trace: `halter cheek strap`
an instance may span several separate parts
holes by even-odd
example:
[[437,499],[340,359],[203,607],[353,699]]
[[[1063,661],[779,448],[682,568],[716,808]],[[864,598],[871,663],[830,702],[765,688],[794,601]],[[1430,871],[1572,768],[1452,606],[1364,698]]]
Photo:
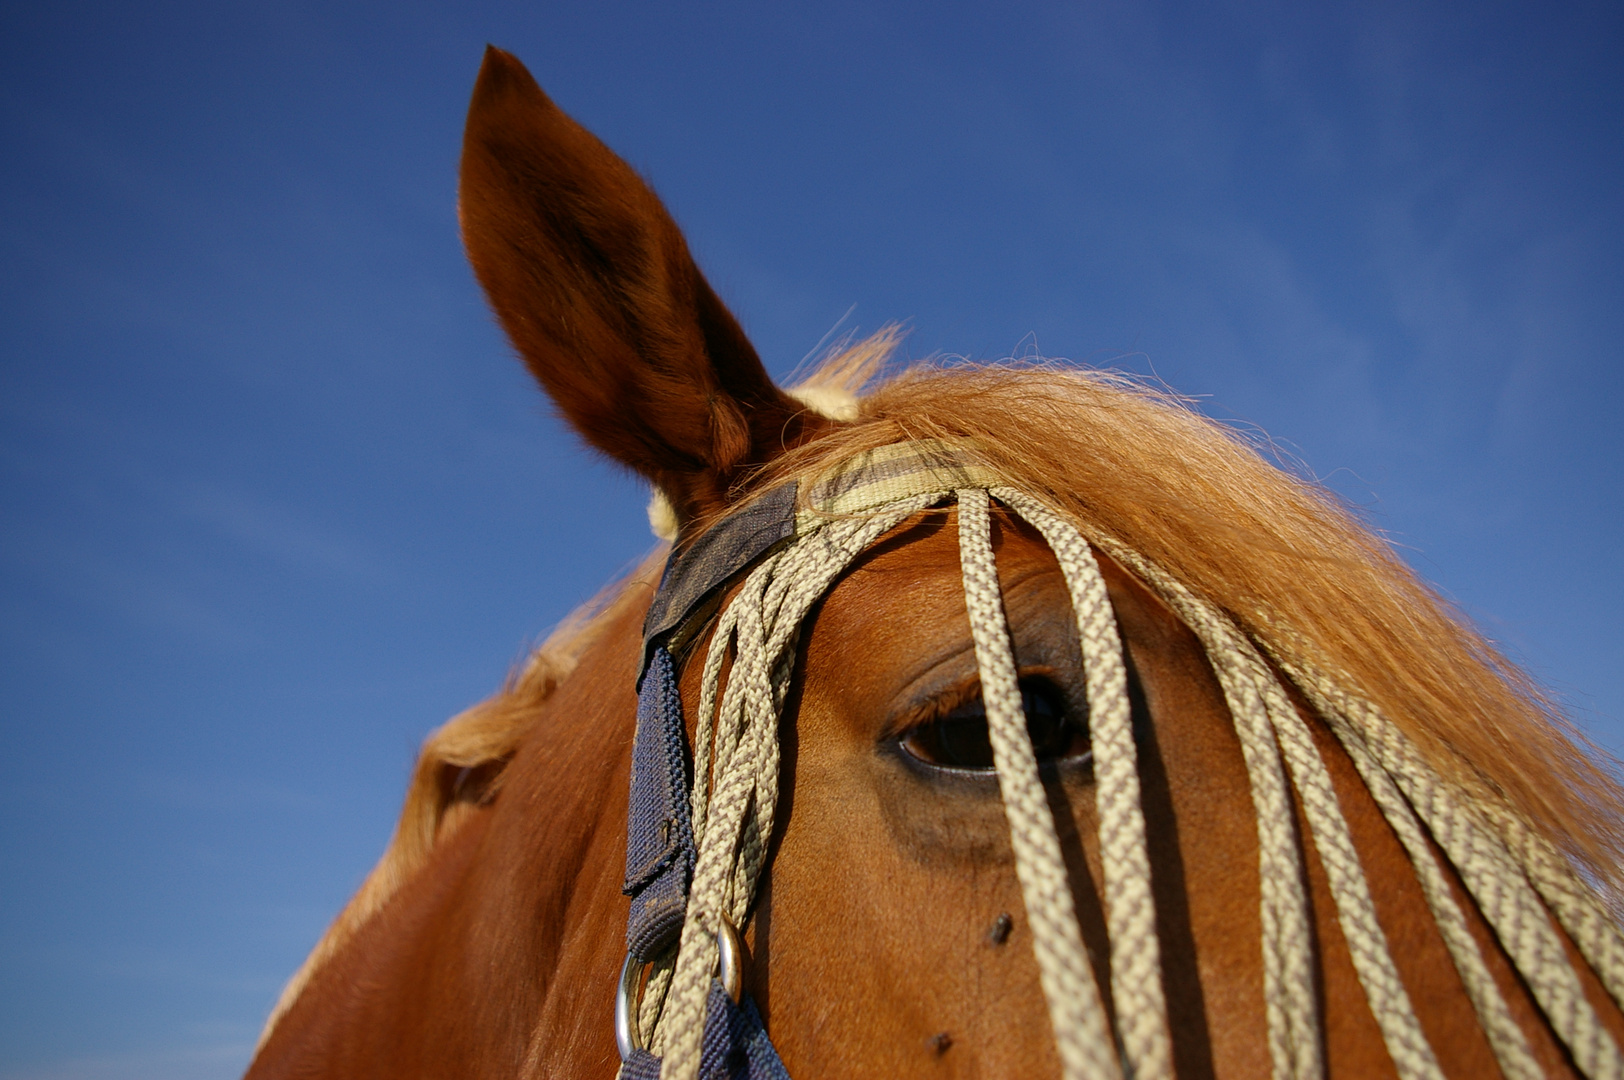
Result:
[[673,662],[664,645],[657,646],[640,688],[630,790],[626,874],[622,892],[633,898],[627,929],[627,952],[636,962],[651,962],[676,942],[686,909],[688,886],[697,855],[692,831],[689,798],[691,767]]
[[[725,584],[775,546],[794,537],[797,485],[792,482],[767,493],[703,534],[688,550],[672,556],[646,618],[629,801],[626,874],[622,891],[632,899],[627,928],[627,958],[616,1008],[616,1031],[622,1057],[621,1080],[657,1080],[662,1060],[640,1045],[637,1014],[643,968],[677,945],[686,913],[692,874],[697,858],[689,799],[693,772],[671,643],[686,636],[718,600]],[[712,987],[707,1005],[700,1075],[705,1080],[789,1080],[752,1001],[718,980]]]
[[[657,1077],[662,1061],[640,1045],[638,1009],[644,967],[672,951],[682,932],[697,855],[690,805],[694,764],[688,744],[673,652],[680,652],[709,621],[728,583],[776,549],[815,530],[833,516],[857,514],[926,490],[945,490],[993,479],[985,470],[964,460],[957,448],[932,440],[882,447],[857,457],[813,486],[803,508],[798,483],[790,482],[764,493],[699,536],[689,548],[672,555],[646,617],[629,800],[627,858],[623,892],[632,898],[627,927],[627,959],[617,1006],[616,1025],[626,1080]],[[751,999],[717,980],[707,1002],[700,1070],[703,1080],[789,1080]]]
[[792,481],[765,493],[699,536],[687,549],[672,554],[645,619],[640,684],[651,667],[655,648],[684,638],[694,617],[716,603],[725,584],[778,544],[792,539],[796,535],[798,485]]
[[627,860],[623,892],[633,899],[627,927],[627,954],[639,963],[651,962],[676,944],[686,910],[689,884],[697,857],[689,803],[693,772],[676,672],[669,645],[715,603],[727,582],[773,547],[795,535],[796,484],[792,482],[770,492],[706,532],[690,548],[671,557],[646,618],[629,802]]

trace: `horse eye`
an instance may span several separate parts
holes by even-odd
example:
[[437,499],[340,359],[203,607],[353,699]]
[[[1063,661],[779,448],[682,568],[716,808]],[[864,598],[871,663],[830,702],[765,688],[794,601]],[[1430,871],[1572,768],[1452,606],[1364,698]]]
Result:
[[[983,703],[977,699],[927,723],[911,729],[901,739],[902,748],[918,760],[937,767],[964,770],[988,771],[995,767]],[[1078,724],[1067,716],[1058,691],[1045,683],[1022,683],[1022,699],[1028,730],[1039,763],[1081,757],[1089,752],[1087,724]]]

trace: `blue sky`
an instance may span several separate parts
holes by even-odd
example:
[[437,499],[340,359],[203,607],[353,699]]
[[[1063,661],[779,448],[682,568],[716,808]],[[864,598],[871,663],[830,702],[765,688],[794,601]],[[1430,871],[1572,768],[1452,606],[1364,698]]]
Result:
[[0,493],[0,724],[11,772],[0,792],[0,1080],[235,1076],[276,991],[383,848],[418,740],[493,688],[530,642],[650,545],[639,485],[579,450],[506,350],[465,267],[454,227],[455,168],[466,98],[487,40],[517,53],[556,99],[653,180],[775,373],[786,374],[833,328],[910,322],[909,354],[1047,355],[1155,374],[1218,416],[1256,425],[1369,514],[1419,569],[1558,693],[1601,744],[1624,750],[1620,543],[1624,486],[1624,9],[1609,4],[627,4],[57,4],[0,10]]

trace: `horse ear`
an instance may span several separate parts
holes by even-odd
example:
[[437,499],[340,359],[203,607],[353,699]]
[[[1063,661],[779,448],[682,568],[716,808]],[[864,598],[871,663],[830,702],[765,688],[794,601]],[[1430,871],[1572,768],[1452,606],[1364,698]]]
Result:
[[468,257],[507,335],[564,415],[590,444],[652,480],[669,496],[683,524],[725,507],[741,475],[803,439],[820,420],[775,386],[741,328],[701,275],[678,228],[657,197],[626,163],[556,106],[514,56],[488,46],[469,108],[460,169],[459,214]]

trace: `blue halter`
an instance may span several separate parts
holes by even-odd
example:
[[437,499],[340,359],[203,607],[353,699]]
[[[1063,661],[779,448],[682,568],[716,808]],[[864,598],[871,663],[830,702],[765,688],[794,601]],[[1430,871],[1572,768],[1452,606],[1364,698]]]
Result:
[[[627,929],[627,958],[617,1002],[616,1028],[624,1080],[657,1080],[662,1060],[636,1043],[636,1013],[642,969],[677,945],[686,911],[692,874],[697,858],[689,806],[693,767],[672,653],[687,643],[718,604],[725,585],[776,546],[794,538],[797,486],[793,481],[769,492],[709,529],[684,551],[673,551],[646,618],[629,798],[626,875],[622,891],[631,898]],[[788,1080],[787,1073],[767,1035],[760,1014],[748,995],[733,996],[720,980],[713,981],[708,999],[699,1080]]]

